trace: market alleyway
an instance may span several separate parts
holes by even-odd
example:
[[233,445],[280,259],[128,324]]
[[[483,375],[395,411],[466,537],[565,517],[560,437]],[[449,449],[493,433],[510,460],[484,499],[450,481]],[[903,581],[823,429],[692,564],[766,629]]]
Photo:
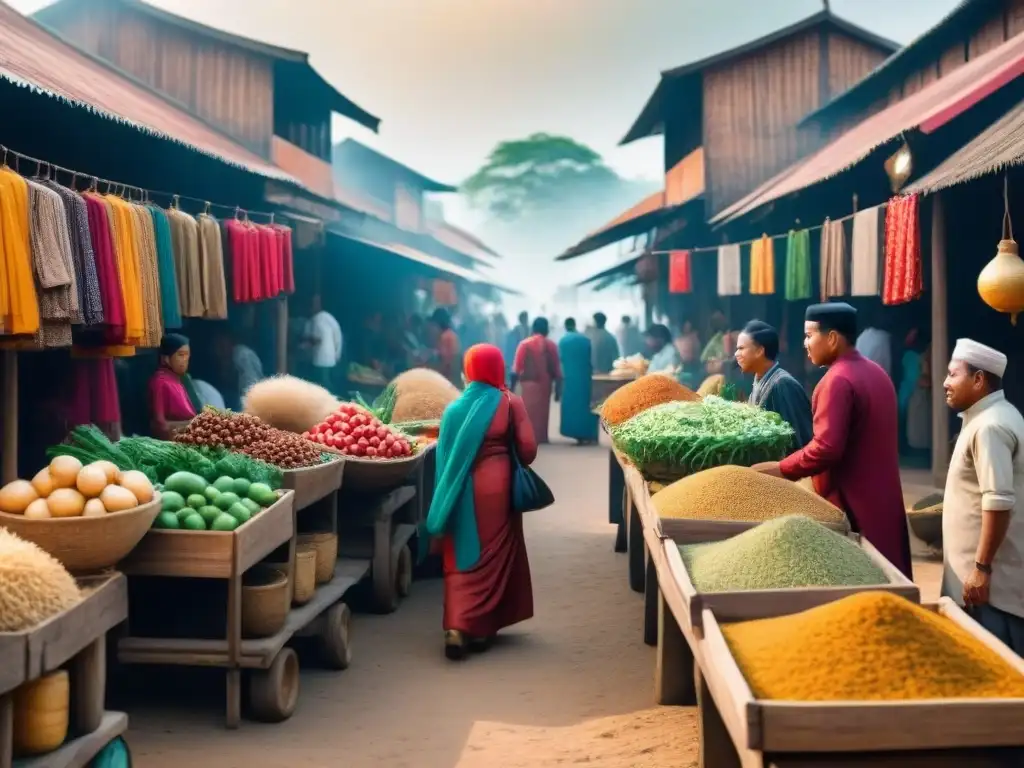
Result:
[[[537,467],[556,493],[556,506],[528,516],[526,530],[534,582],[536,617],[511,631],[487,654],[457,665],[443,659],[441,640],[441,582],[420,581],[395,615],[386,616],[357,615],[354,619],[354,660],[347,672],[329,673],[310,668],[303,671],[298,709],[290,721],[273,726],[244,722],[239,732],[223,730],[223,676],[211,676],[192,707],[178,703],[160,709],[131,702],[129,739],[135,764],[143,768],[383,768],[510,768],[586,764],[608,768],[689,768],[695,764],[696,734],[691,709],[652,707],[654,650],[642,644],[642,599],[627,588],[625,556],[612,553],[614,531],[607,521],[607,449],[554,445],[543,448]],[[146,685],[178,686],[182,670],[176,670],[163,681]]]

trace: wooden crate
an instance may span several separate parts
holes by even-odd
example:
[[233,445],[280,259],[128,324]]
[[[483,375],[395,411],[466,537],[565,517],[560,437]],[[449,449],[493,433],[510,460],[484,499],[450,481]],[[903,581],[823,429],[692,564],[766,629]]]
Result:
[[275,550],[294,535],[293,515],[295,492],[285,489],[276,503],[266,508],[232,531],[151,530],[129,556],[119,566],[123,572],[129,575],[228,579],[243,573]]
[[705,593],[698,592],[692,582],[678,549],[678,543],[669,538],[663,540],[664,566],[659,576],[660,580],[671,579],[679,587],[685,613],[676,616],[677,620],[690,625],[696,638],[703,637],[702,617],[705,609],[711,609],[720,622],[731,622],[774,617],[799,612],[866,591],[886,591],[920,604],[920,588],[893,566],[868,540],[856,534],[848,534],[884,572],[888,579],[888,584],[867,586],[810,587]]
[[[657,524],[662,538],[672,539],[679,544],[691,544],[712,542],[726,539],[756,527],[765,521],[741,521],[671,518],[658,516]],[[847,534],[851,531],[848,521],[837,523],[820,523],[826,527],[841,534]]]
[[[883,701],[799,702],[755,699],[724,638],[718,620],[711,610],[703,611],[704,638],[699,642],[702,675],[743,765],[760,764],[746,758],[752,753],[821,753],[1009,747],[1024,747],[1024,699],[950,699]],[[1024,675],[1024,661],[977,624],[947,597],[926,607],[955,622]]]
[[345,466],[344,459],[337,457],[315,466],[283,471],[282,487],[294,491],[293,505],[296,511],[303,510],[338,490],[342,485]]

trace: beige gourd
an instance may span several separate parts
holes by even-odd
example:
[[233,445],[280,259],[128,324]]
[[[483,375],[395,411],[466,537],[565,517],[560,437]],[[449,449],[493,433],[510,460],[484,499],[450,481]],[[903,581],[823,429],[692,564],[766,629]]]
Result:
[[1011,324],[1016,325],[1018,314],[1024,311],[1024,260],[1020,259],[1018,244],[1013,238],[1008,202],[1008,182],[1004,176],[1004,201],[1003,238],[997,246],[997,255],[980,271],[977,282],[977,288],[979,295],[986,304],[999,312],[1010,314]]
[[69,723],[69,676],[67,671],[61,670],[20,686],[13,694],[13,748],[16,757],[44,754],[58,748],[67,738]]

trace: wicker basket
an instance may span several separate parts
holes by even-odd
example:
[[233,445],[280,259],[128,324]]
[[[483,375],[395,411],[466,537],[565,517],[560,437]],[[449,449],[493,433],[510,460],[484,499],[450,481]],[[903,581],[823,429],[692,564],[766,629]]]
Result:
[[308,533],[297,536],[297,544],[310,548],[315,551],[315,584],[323,584],[330,582],[333,577],[338,555],[338,539],[336,534],[330,533]]
[[284,627],[290,607],[291,586],[285,571],[267,566],[257,565],[243,576],[241,607],[241,627],[243,636],[250,638],[268,637],[274,635]]
[[417,469],[428,451],[433,449],[433,446],[426,446],[411,456],[399,459],[370,459],[346,456],[345,463],[344,485],[346,490],[354,490],[362,492],[384,492],[389,491],[403,484]]
[[296,548],[292,602],[298,605],[302,605],[310,601],[314,595],[316,587],[316,575],[318,556],[316,548],[311,545],[304,545]]
[[933,547],[941,546],[942,536],[942,516],[943,506],[941,502],[921,509],[907,509],[907,518],[911,529],[916,537],[925,543]]
[[0,525],[20,537],[35,544],[61,562],[69,572],[79,574],[102,570],[113,566],[129,554],[150,529],[161,508],[160,497],[157,493],[152,501],[129,510],[93,517],[77,517],[28,519],[23,516],[0,512]]

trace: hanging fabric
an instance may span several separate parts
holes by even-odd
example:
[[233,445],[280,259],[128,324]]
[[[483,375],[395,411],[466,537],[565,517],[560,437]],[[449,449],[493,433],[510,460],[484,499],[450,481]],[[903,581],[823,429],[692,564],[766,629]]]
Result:
[[730,296],[741,295],[741,269],[740,248],[738,244],[721,245],[718,250],[718,260],[717,293],[721,296]]
[[774,248],[773,239],[764,233],[761,238],[751,244],[750,267],[750,293],[754,295],[769,295],[775,293],[774,276],[775,267],[774,262]]
[[40,330],[33,341],[33,346],[50,348],[71,346],[71,326],[73,322],[81,323],[81,309],[78,303],[78,292],[66,216],[62,200],[56,192],[33,180],[27,180],[31,212],[30,237],[33,264],[36,277],[40,313],[42,320]]
[[282,289],[286,294],[293,294],[295,289],[293,250],[293,233],[291,228],[280,225],[273,225],[280,242]]
[[164,334],[159,279],[159,271],[154,224],[148,209],[143,206],[131,203],[131,213],[136,226],[137,248],[139,259],[139,274],[142,291],[144,314],[144,333],[140,346],[147,348],[158,348]]
[[178,329],[182,327],[181,307],[170,224],[166,213],[158,207],[150,205],[148,211],[153,223],[159,278],[161,305],[163,324],[166,329]]
[[790,231],[787,238],[785,272],[785,300],[790,301],[800,301],[812,299],[812,274],[810,250],[810,234],[806,229]]
[[30,236],[30,211],[28,185],[22,177],[5,165],[0,168],[0,226],[3,230],[2,245],[4,261],[4,285],[0,290],[0,332],[9,334],[28,335],[39,332],[41,322],[39,305],[34,284]]
[[675,250],[670,253],[669,266],[669,292],[676,294],[686,294],[692,292],[691,255],[690,250]]
[[845,257],[846,251],[845,234],[842,222],[826,219],[821,229],[820,262],[821,271],[820,276],[821,300],[826,301],[832,297],[842,296],[846,294]]
[[197,219],[199,249],[201,269],[202,291],[204,298],[204,317],[211,319],[227,319],[228,314],[227,291],[222,235],[219,222],[212,216],[202,213]]
[[199,231],[197,222],[193,217],[177,208],[173,208],[166,211],[171,227],[171,231],[182,316],[186,318],[198,318],[204,316],[206,309],[204,301],[199,242]]
[[118,270],[125,303],[126,320],[124,338],[125,345],[133,347],[142,344],[145,332],[144,308],[142,301],[142,288],[135,222],[129,203],[114,195],[106,195],[104,199],[113,218],[113,229]]
[[115,344],[123,342],[125,330],[125,303],[117,267],[113,233],[106,203],[97,196],[87,193],[83,197],[88,215],[90,240],[95,260],[100,296],[103,307],[104,321],[103,339],[106,343]]
[[104,317],[102,301],[100,294],[95,256],[92,247],[87,206],[82,197],[74,191],[59,184],[52,180],[46,179],[40,183],[58,194],[63,202],[69,234],[78,295],[78,300],[84,324],[88,326],[96,326],[103,323]]
[[904,197],[894,197],[889,201],[885,222],[885,264],[882,303],[888,305],[906,303],[919,297],[923,292],[923,281],[920,246],[919,196],[915,194]]
[[873,296],[879,294],[880,217],[878,206],[855,213],[853,220],[851,271],[851,296]]

